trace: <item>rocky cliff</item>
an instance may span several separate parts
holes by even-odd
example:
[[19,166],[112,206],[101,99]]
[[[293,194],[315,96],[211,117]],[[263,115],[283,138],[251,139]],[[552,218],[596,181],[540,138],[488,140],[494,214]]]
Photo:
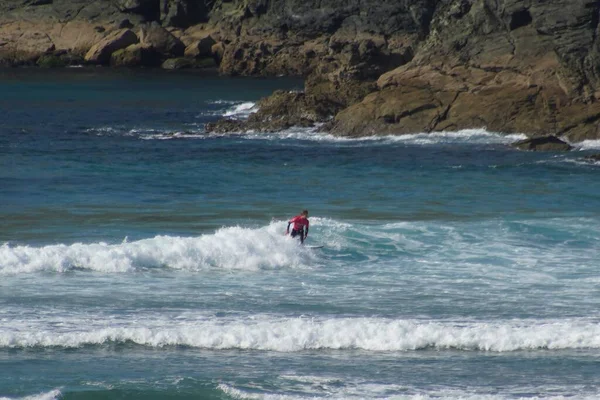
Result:
[[[305,75],[306,85],[304,93],[278,93],[262,102],[262,110],[251,118],[248,126],[254,129],[279,129],[288,125],[324,122],[333,134],[358,136],[485,127],[492,131],[558,135],[573,141],[600,138],[600,57],[598,39],[600,2],[596,0],[194,0],[3,0],[0,4],[0,61],[5,65],[35,64],[48,66],[75,63],[107,64],[115,66],[218,67],[221,73],[233,75]],[[226,121],[209,129],[245,129],[240,124]]]

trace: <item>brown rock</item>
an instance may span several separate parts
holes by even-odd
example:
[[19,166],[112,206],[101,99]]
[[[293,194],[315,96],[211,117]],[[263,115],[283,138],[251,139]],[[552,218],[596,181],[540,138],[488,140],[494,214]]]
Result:
[[549,135],[551,136],[542,136],[530,138],[513,143],[513,147],[523,150],[536,151],[553,151],[555,152],[562,151],[560,152],[572,150],[572,146],[565,142],[555,136]]
[[216,61],[220,64],[222,60],[224,52],[224,45],[222,42],[218,42],[211,47],[211,52]]
[[167,30],[154,21],[153,23],[143,26],[140,30],[140,42],[145,46],[151,46],[158,52],[162,54],[166,57],[182,57],[185,47],[182,42]]
[[23,54],[29,53],[31,58],[37,58],[41,55],[52,51],[55,49],[55,45],[48,35],[45,33],[39,32],[35,32],[27,31],[20,37],[17,43],[17,51]]
[[102,64],[109,64],[112,53],[118,50],[123,49],[131,45],[139,42],[137,35],[129,29],[124,29],[116,31],[109,34],[102,40],[90,49],[85,56],[85,61]]
[[118,50],[111,55],[111,66],[120,67],[150,66],[156,66],[160,65],[160,55],[150,46],[146,46],[138,43],[127,47],[127,48]]
[[187,46],[184,52],[185,57],[192,58],[204,57],[213,55],[212,48],[216,43],[214,39],[210,36],[205,36],[207,37],[197,40],[188,46]]

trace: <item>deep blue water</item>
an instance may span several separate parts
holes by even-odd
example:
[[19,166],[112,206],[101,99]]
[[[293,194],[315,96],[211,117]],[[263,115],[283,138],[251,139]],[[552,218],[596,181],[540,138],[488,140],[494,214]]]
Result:
[[[276,89],[300,90],[303,82],[292,79],[236,79],[193,73],[91,69],[43,71],[33,69],[0,71],[0,399],[302,399],[306,398],[483,399],[594,399],[600,397],[600,280],[599,267],[600,207],[599,165],[583,158],[600,148],[600,142],[583,142],[571,153],[530,153],[513,150],[509,144],[523,136],[476,130],[350,140],[300,128],[269,134],[208,135],[203,125],[224,116],[245,118],[259,99]],[[307,207],[311,223],[307,244],[324,244],[324,249],[307,249],[284,235],[288,219]]]

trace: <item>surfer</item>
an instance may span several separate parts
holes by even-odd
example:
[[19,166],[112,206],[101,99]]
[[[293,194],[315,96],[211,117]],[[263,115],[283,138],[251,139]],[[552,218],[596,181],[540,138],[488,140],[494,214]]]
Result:
[[299,235],[302,245],[308,234],[309,227],[308,212],[307,210],[303,210],[300,215],[298,215],[289,220],[287,228],[286,234],[290,234],[290,225],[294,224],[293,225],[291,233],[291,237],[293,238]]

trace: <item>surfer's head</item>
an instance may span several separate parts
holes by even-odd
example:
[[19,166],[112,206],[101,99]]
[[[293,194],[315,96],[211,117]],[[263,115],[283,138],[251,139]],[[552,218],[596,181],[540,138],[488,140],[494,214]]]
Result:
[[304,217],[308,217],[308,212],[307,210],[303,210],[301,213],[301,215],[306,216]]

